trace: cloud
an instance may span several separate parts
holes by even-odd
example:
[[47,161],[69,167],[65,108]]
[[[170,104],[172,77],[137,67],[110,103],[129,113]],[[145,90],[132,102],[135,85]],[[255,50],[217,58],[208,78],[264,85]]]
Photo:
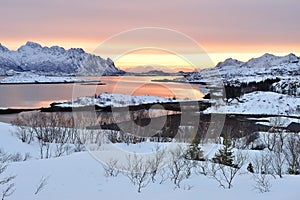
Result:
[[31,41],[37,38],[40,40],[63,40],[67,38],[73,38],[84,41],[91,40],[98,41],[128,29],[147,26],[152,26],[169,28],[177,30],[190,36],[196,40],[201,44],[209,45],[212,43],[222,45],[226,44],[229,50],[231,45],[238,45],[243,46],[251,44],[281,45],[288,50],[288,45],[294,45],[300,43],[300,25],[296,22],[300,17],[299,6],[300,8],[300,1],[296,0],[253,0],[249,1],[231,0],[222,1],[216,0],[154,0],[150,1],[130,0],[125,1],[113,0],[109,1],[99,0],[91,0],[87,1],[79,0],[54,0],[50,1],[30,0],[2,0],[0,10],[0,20],[1,28],[0,37],[3,43],[7,40],[17,40],[30,38]]

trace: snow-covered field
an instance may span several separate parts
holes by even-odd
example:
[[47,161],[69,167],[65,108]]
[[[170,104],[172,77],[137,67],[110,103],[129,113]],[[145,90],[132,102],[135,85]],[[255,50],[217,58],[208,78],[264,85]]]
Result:
[[252,93],[246,94],[241,97],[237,99],[233,99],[231,102],[226,105],[220,106],[217,105],[208,109],[203,112],[207,113],[217,113],[240,114],[260,114],[275,115],[300,116],[300,99],[293,96],[275,93],[276,92],[262,92],[258,91]]
[[29,73],[19,73],[21,74],[11,76],[1,79],[0,80],[0,84],[11,84],[34,83],[65,83],[82,82],[86,82],[87,80],[82,79],[74,77],[53,76],[35,75],[37,74]]
[[[17,175],[13,181],[15,184],[15,192],[8,199],[22,199],[26,200],[39,199],[43,200],[64,199],[124,199],[172,199],[177,200],[189,198],[218,199],[243,199],[247,200],[260,199],[272,200],[279,199],[298,199],[300,194],[299,190],[300,176],[286,176],[282,179],[271,179],[271,192],[261,193],[254,189],[255,184],[252,174],[244,170],[235,178],[233,183],[234,187],[230,189],[224,189],[220,187],[216,181],[203,175],[192,173],[191,177],[183,181],[180,188],[176,188],[174,184],[168,180],[160,184],[158,182],[152,183],[143,188],[141,193],[138,193],[136,188],[125,175],[120,174],[116,177],[105,177],[105,172],[100,162],[93,157],[93,155],[87,152],[73,153],[68,156],[46,159],[38,159],[39,152],[39,148],[37,144],[24,144],[12,134],[12,129],[11,125],[0,123],[0,147],[6,152],[11,154],[19,152],[23,155],[26,151],[33,157],[26,161],[14,162],[10,163],[4,175]],[[128,146],[123,144],[117,145],[118,147],[128,151],[142,152],[150,149],[156,144],[147,143],[143,144],[132,144]],[[40,191],[36,193],[36,191],[41,182],[45,183]],[[252,154],[249,150],[248,155],[257,153],[255,150]]]
[[104,107],[111,106],[116,107],[133,106],[143,104],[159,103],[172,102],[178,102],[181,100],[178,100],[170,98],[165,98],[153,96],[146,96],[148,95],[140,96],[134,96],[123,94],[110,94],[102,93],[95,97],[81,97],[72,101],[64,103],[58,104],[55,106],[64,107],[77,107],[88,106],[92,106],[96,105],[100,107]]

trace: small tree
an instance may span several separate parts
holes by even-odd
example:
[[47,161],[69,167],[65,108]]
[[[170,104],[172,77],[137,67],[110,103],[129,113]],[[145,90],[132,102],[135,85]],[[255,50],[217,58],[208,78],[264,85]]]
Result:
[[216,154],[212,160],[213,160],[213,162],[229,166],[233,167],[237,167],[233,164],[234,156],[233,151],[231,146],[231,142],[227,135],[227,133],[224,138],[223,143],[224,146],[220,149],[219,150]]
[[203,152],[199,146],[199,139],[195,138],[190,145],[189,148],[186,153],[185,156],[186,159],[193,160],[204,161],[203,154]]
[[248,168],[247,166],[247,170],[251,173],[254,173],[254,171],[252,163],[249,163]]

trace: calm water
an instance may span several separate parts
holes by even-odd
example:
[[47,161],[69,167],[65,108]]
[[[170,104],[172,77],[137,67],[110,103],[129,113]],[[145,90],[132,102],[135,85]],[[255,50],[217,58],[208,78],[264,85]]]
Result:
[[119,93],[133,95],[150,95],[164,97],[175,97],[181,99],[200,99],[204,96],[200,91],[198,86],[182,83],[153,82],[150,80],[159,79],[172,79],[177,77],[161,77],[157,76],[153,77],[149,76],[132,76],[116,77],[85,77],[88,79],[99,80],[107,85],[95,85],[73,84],[39,84],[17,85],[0,85],[0,107],[15,108],[29,108],[48,107],[53,102],[60,102],[70,100],[82,96],[90,96],[96,94],[107,92],[108,93]]

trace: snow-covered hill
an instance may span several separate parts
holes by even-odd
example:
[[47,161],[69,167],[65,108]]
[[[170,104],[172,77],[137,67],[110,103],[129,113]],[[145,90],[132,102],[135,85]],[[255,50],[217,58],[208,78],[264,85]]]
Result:
[[283,94],[279,94],[274,92],[265,92],[257,91],[255,92],[249,93],[242,96],[238,99],[232,99],[225,105],[218,105],[214,107],[211,107],[204,111],[204,113],[216,113],[237,114],[261,115],[272,115],[295,116],[300,116],[300,99],[293,96]]
[[257,58],[252,58],[247,62],[243,62],[230,58],[222,62],[218,63],[215,68],[206,69],[199,72],[190,74],[187,78],[188,81],[193,82],[215,82],[216,79],[222,80],[225,85],[231,85],[238,86],[242,83],[257,82],[262,81],[268,79],[274,79],[278,78],[282,80],[290,78],[292,76],[300,76],[300,68],[299,57],[293,54],[291,54],[284,56],[277,56],[267,53],[262,56]]
[[48,47],[42,47],[40,44],[32,42],[28,42],[22,46],[16,51],[11,51],[7,48],[0,44],[0,75],[12,75],[16,72],[32,72],[44,75],[112,75],[121,72],[115,66],[113,61],[109,58],[105,60],[101,57],[86,53],[83,49],[79,48],[72,48],[68,50],[58,46]]

